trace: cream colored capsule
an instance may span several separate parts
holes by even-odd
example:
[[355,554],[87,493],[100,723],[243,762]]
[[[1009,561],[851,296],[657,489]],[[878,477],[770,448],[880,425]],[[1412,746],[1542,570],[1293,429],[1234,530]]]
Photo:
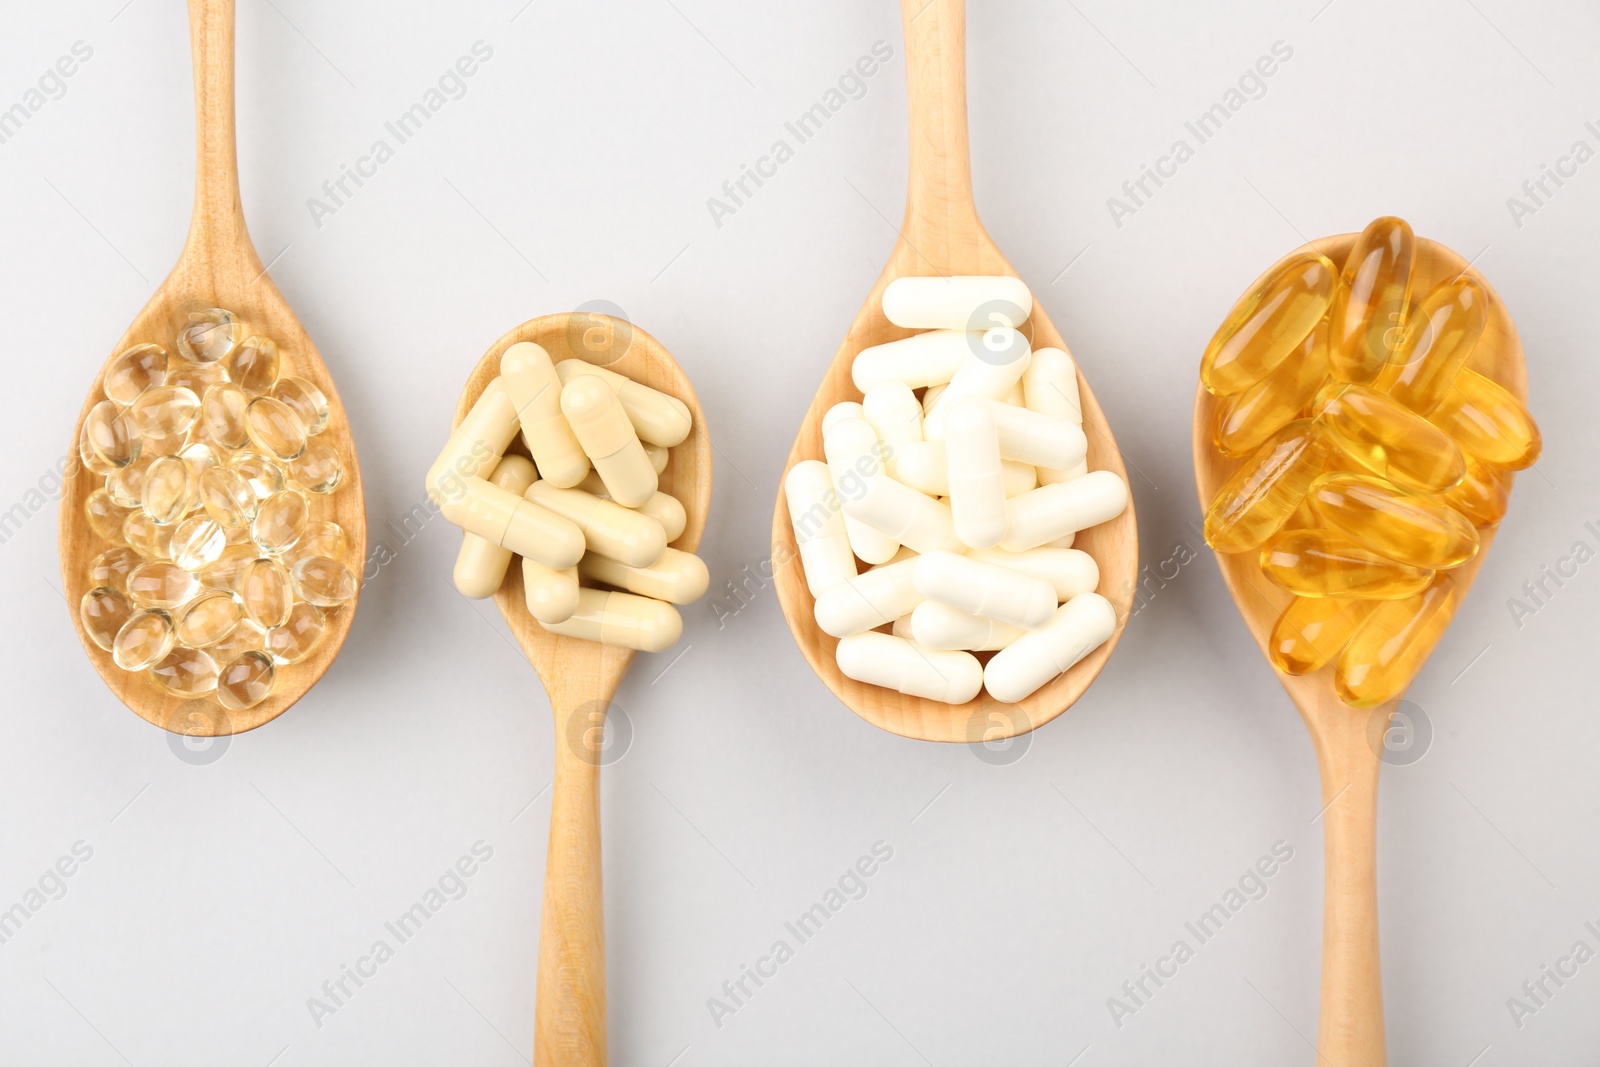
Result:
[[682,632],[682,619],[675,607],[661,601],[628,593],[586,589],[579,589],[577,610],[564,622],[541,624],[551,633],[649,652],[664,651],[677,641]]
[[[907,446],[898,458],[896,469],[896,479],[921,492],[934,496],[949,496],[949,485],[945,441],[928,441]],[[1002,484],[1006,498],[1016,496],[1034,488],[1039,484],[1034,468],[1026,464],[1002,460],[1001,467]]]
[[1117,516],[1126,508],[1129,498],[1128,487],[1122,479],[1110,471],[1095,471],[1073,480],[1044,486],[1009,500],[1007,505],[1008,533],[999,546],[1009,551],[1022,551],[1040,546],[1061,536],[1094,526]]
[[827,465],[816,459],[796,463],[785,478],[785,494],[792,526],[808,588],[814,599],[834,584],[857,575],[854,553],[850,545],[839,498],[833,487]]
[[426,489],[430,499],[442,508],[462,498],[469,479],[485,477],[493,469],[519,429],[516,411],[501,379],[490,381],[477,401],[452,433],[446,445],[427,474]]
[[956,535],[950,507],[944,502],[917,491],[885,474],[881,474],[868,481],[865,493],[858,499],[845,498],[844,507],[847,518],[854,518],[886,534],[902,545],[918,552],[945,550],[958,551],[965,547]]
[[948,383],[928,387],[925,391],[922,400],[922,404],[924,419],[947,387]]
[[579,578],[577,568],[573,567],[557,570],[525,557],[521,560],[524,589],[524,600],[530,614],[544,626],[566,622],[577,610],[579,603]]
[[[526,498],[577,524],[589,550],[611,557],[631,566],[649,566],[660,558],[666,547],[665,531],[659,522],[647,515],[624,507],[614,501],[601,499],[577,489],[555,487],[546,481],[536,481],[526,491]],[[564,566],[578,562],[575,558]]]
[[652,443],[644,440],[643,447],[650,460],[652,467],[658,475],[664,471],[670,459],[670,451],[667,447]]
[[984,330],[995,326],[1020,327],[1032,312],[1032,297],[1027,285],[1017,277],[998,276],[898,277],[886,287],[882,299],[883,312],[890,322],[906,328],[925,329]]
[[914,576],[917,559],[913,559],[874,568],[858,576],[836,583],[817,597],[814,608],[815,619],[822,630],[834,637],[845,637],[881,626],[911,612],[924,598],[915,587]]
[[1021,571],[949,552],[930,552],[916,559],[913,577],[914,588],[924,599],[933,600],[975,616],[993,619],[1026,629],[1042,626],[1056,610],[1057,600],[1053,587],[1046,581]]
[[1075,363],[1067,352],[1058,348],[1045,348],[1034,351],[1022,379],[1025,406],[1033,412],[1081,425],[1082,415]]
[[637,594],[679,605],[691,604],[703,596],[709,586],[709,572],[704,562],[693,554],[668,548],[657,562],[647,567],[631,567],[595,553],[586,554],[579,563],[578,569],[581,576]]
[[978,341],[976,350],[969,353],[956,373],[927,413],[923,428],[925,439],[932,440],[942,437],[945,417],[950,408],[957,400],[967,397],[980,397],[995,400],[1005,397],[1020,379],[1030,362],[1031,354],[1027,340],[1018,332],[1009,328],[997,328],[986,332]]
[[976,398],[968,398],[957,402],[948,414],[944,441],[950,506],[956,533],[964,545],[973,548],[989,548],[999,543],[1006,533],[1006,501],[999,434],[994,411],[988,403]]
[[1037,468],[1037,477],[1039,484],[1044,485],[1070,481],[1080,478],[1089,472],[1086,459],[1069,469],[1045,468]]
[[[824,450],[832,482],[841,499],[865,493],[872,479],[882,476],[884,447],[864,418],[862,405],[845,401],[830,408],[823,418]],[[844,518],[846,533],[853,553],[867,563],[874,565],[888,562],[902,546],[898,540],[852,515],[846,508]]]
[[686,439],[692,428],[692,415],[686,404],[671,395],[652,388],[621,374],[577,358],[563,360],[555,366],[563,387],[579,375],[597,377],[615,394],[638,436],[645,442],[659,446],[672,447]]
[[547,350],[534,343],[520,342],[509,347],[502,356],[500,364],[501,379],[519,417],[523,437],[542,478],[559,487],[574,486],[589,469],[589,461],[562,413],[560,403],[562,385]]
[[613,499],[626,507],[639,507],[659,489],[657,475],[617,397],[598,377],[580,374],[562,388],[560,401],[561,409],[595,471],[599,473]]
[[[465,596],[472,599],[482,599],[491,596],[500,587],[512,557],[512,551],[470,532],[464,534],[453,573],[455,587]],[[520,497],[537,477],[533,463],[520,455],[503,457],[488,480],[491,484]]]
[[[918,605],[907,618],[896,621],[896,636],[906,637],[927,648],[942,650],[992,651],[1006,647],[1027,632],[1022,628],[992,619],[978,617],[941,603],[929,600]],[[899,632],[903,620],[906,624],[904,633]]]
[[1116,615],[1111,603],[1097,593],[1083,593],[1061,606],[1047,624],[1022,636],[991,659],[984,671],[984,684],[990,694],[1001,702],[1012,703],[1022,700],[1071,667],[1111,637],[1116,627]]
[[973,339],[969,333],[957,330],[937,330],[862,349],[852,361],[852,381],[863,395],[884,382],[897,381],[912,389],[941,387],[950,380],[972,351]]
[[965,651],[942,651],[922,647],[902,638],[877,632],[867,632],[841,639],[836,650],[836,661],[843,675],[858,681],[891,689],[904,694],[952,704],[964,704],[977,696],[983,681],[983,669],[976,657]]
[[[659,491],[635,510],[657,520],[663,527],[669,544],[683,534],[687,521],[686,512],[681,502],[669,494]],[[603,481],[596,472],[590,471],[576,488],[582,491],[603,499],[611,499]]]
[[884,446],[883,468],[892,476],[896,474],[898,456],[907,446],[922,442],[922,407],[910,388],[900,381],[887,381],[876,385],[866,392],[862,402],[863,416]]
[[[443,507],[442,512],[448,521],[495,544],[558,569],[575,565],[585,550],[585,535],[575,523],[531,501],[480,478],[469,480],[461,499]],[[542,486],[545,482],[534,482],[534,488]]]
[[1020,552],[992,549],[974,550],[968,553],[972,559],[1013,569],[1042,580],[1051,586],[1058,601],[1064,602],[1084,593],[1095,591],[1099,583],[1100,574],[1098,565],[1092,555],[1069,547],[1042,547]]
[[1069,469],[1084,461],[1087,450],[1086,435],[1079,424],[1017,406],[989,401],[996,427],[1001,455],[1006,459],[1035,466],[1056,469]]

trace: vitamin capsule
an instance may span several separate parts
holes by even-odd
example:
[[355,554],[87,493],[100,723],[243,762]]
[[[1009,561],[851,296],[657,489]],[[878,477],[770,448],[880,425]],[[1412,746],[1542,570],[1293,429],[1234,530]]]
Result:
[[244,475],[232,467],[217,466],[200,475],[197,492],[200,502],[208,516],[224,529],[243,528],[253,523],[258,509],[258,501],[254,490]]
[[523,438],[542,478],[558,488],[574,487],[589,470],[590,462],[561,410],[562,381],[546,350],[531,342],[521,342],[508,348],[500,360],[500,380],[519,420]]
[[239,327],[233,315],[224,309],[213,308],[190,313],[187,324],[178,331],[177,344],[180,355],[185,359],[197,364],[214,364],[232,354],[239,337]]
[[182,460],[172,456],[163,456],[153,461],[145,476],[141,494],[141,505],[146,515],[157,525],[169,525],[177,522],[189,511],[193,495],[188,469]]
[[922,442],[922,409],[911,389],[902,382],[890,380],[876,385],[864,395],[862,403],[863,416],[884,446],[883,466],[886,472],[895,477],[898,456],[908,446]]
[[564,623],[578,610],[580,589],[576,566],[557,571],[534,560],[522,558],[522,569],[525,602],[530,614],[542,625]]
[[593,581],[677,605],[691,604],[702,597],[709,586],[709,572],[703,561],[693,554],[668,548],[657,562],[648,567],[634,568],[594,553],[586,554],[578,565],[580,575]]
[[921,556],[914,561],[913,586],[921,596],[977,617],[992,619],[1025,629],[1031,629],[1044,625],[1055,612],[1057,605],[1055,591],[1048,582],[1019,570],[947,552],[933,552]]
[[931,386],[924,391],[922,402],[925,421],[927,415],[949,384],[945,383]]
[[648,445],[668,447],[675,446],[687,438],[692,427],[692,416],[686,404],[671,395],[652,388],[614,371],[575,358],[563,360],[556,365],[557,375],[563,387],[578,376],[590,376],[602,381],[617,398],[639,438]]
[[144,560],[134,550],[125,546],[119,546],[107,550],[91,561],[88,571],[88,580],[91,587],[106,587],[125,594],[127,575]]
[[926,648],[946,651],[955,650],[988,651],[1004,648],[1026,632],[1021,628],[991,619],[981,618],[931,600],[918,605],[909,615],[895,622],[897,632],[905,622],[904,633],[896,632],[895,636],[905,637]]
[[870,630],[910,613],[924,598],[915,586],[916,557],[871,569],[853,578],[843,580],[826,589],[815,599],[814,616],[820,628],[831,636],[844,637]]
[[198,397],[202,396],[211,386],[227,380],[227,376],[220,363],[212,364],[195,364],[182,359],[176,359],[169,362],[165,386],[186,389]]
[[[510,550],[470,532],[464,534],[453,572],[453,579],[457,590],[470,599],[483,599],[493,595],[502,583],[512,558]],[[523,457],[514,455],[503,458],[489,477],[490,483],[520,497],[537,478],[534,463]]]
[[1271,267],[1233,308],[1204,351],[1200,375],[1203,386],[1216,397],[1238,394],[1268,375],[1303,342],[1329,307],[1339,283],[1337,270],[1327,257],[1314,253],[1295,253]]
[[1009,551],[1018,552],[1039,547],[1061,536],[1097,525],[1121,514],[1128,504],[1129,494],[1126,482],[1111,471],[1094,471],[1074,480],[1043,486],[1009,500],[1007,504],[1008,533],[999,546]]
[[943,329],[979,331],[999,326],[1018,328],[1029,318],[1032,308],[1032,297],[1027,285],[1017,277],[997,276],[901,277],[891,282],[883,291],[882,306],[885,317],[895,325],[913,329]]
[[[897,479],[923,493],[933,496],[949,496],[949,489],[945,442],[933,441],[906,446],[897,462]],[[1039,483],[1036,470],[1029,464],[1001,460],[1001,476],[1005,497],[1014,497],[1036,487]]]
[[251,444],[265,454],[281,461],[293,460],[305,450],[307,438],[304,424],[298,414],[284,403],[270,396],[261,396],[249,402],[245,414],[245,427]]
[[883,474],[866,480],[864,492],[856,499],[843,494],[843,506],[847,520],[853,518],[886,535],[899,544],[918,552],[942,550],[959,551],[964,547],[955,533],[952,513],[948,505]]
[[1303,675],[1320,669],[1341,651],[1378,601],[1356,598],[1294,597],[1275,624],[1268,642],[1269,659],[1280,671],[1292,675]]
[[237,590],[246,616],[265,630],[284,624],[294,603],[294,592],[288,571],[276,560],[260,558],[245,564],[237,580]]
[[239,344],[227,357],[220,361],[230,381],[236,384],[251,398],[267,393],[278,379],[280,360],[277,345],[268,338],[252,335]]
[[92,531],[99,537],[114,544],[123,541],[122,526],[130,510],[117,505],[104,487],[91,492],[84,502],[85,517]]
[[327,630],[325,617],[321,609],[309,603],[296,603],[283,625],[265,632],[264,649],[277,666],[286,666],[302,662],[318,648]]
[[584,550],[585,537],[578,525],[532,501],[531,490],[538,487],[555,488],[542,481],[535,482],[526,499],[481,479],[471,479],[459,500],[446,504],[442,511],[447,520],[461,528],[521,555],[533,558],[550,566],[560,568],[574,565]]
[[115,589],[98,585],[86,592],[80,600],[79,617],[84,631],[95,645],[106,651],[112,651],[116,637],[133,613],[134,609],[126,597]]
[[80,426],[78,442],[77,455],[80,466],[94,476],[104,477],[120,469],[101,459],[90,443],[88,423],[86,419]]
[[123,530],[123,540],[144,558],[151,560],[170,560],[172,553],[172,537],[175,527],[168,525],[158,525],[141,510],[130,512],[124,521]]
[[1447,394],[1459,371],[1466,365],[1487,324],[1487,294],[1477,282],[1466,276],[1445,283],[1434,289],[1408,317],[1403,337],[1392,360],[1383,368],[1372,387],[1420,415],[1428,415]]
[[1373,708],[1400,697],[1433,651],[1455,612],[1459,589],[1449,576],[1443,576],[1418,595],[1405,599],[1385,601],[1374,606],[1365,623],[1357,631],[1339,658],[1335,679],[1336,691],[1343,702],[1355,708]]
[[177,644],[163,659],[149,668],[149,675],[159,688],[170,695],[185,699],[192,699],[203,696],[215,690],[219,673],[216,664],[206,651]]
[[260,503],[251,530],[252,539],[265,555],[279,556],[295,544],[303,532],[309,517],[308,507],[304,496],[297,491],[289,489],[274,494]]
[[304,451],[287,465],[288,484],[302,491],[315,494],[331,494],[338,486],[342,478],[343,468],[337,452],[324,440],[315,438],[308,441]]
[[491,380],[468,413],[454,430],[426,476],[425,486],[430,499],[442,509],[461,500],[470,479],[485,477],[495,466],[518,431],[519,421],[503,376]]
[[1295,595],[1310,597],[1359,597],[1388,600],[1408,597],[1426,587],[1433,578],[1434,571],[1389,559],[1337,533],[1318,528],[1282,532],[1262,546],[1259,564],[1269,579]]
[[653,468],[658,475],[664,471],[670,460],[670,450],[666,447],[645,441],[644,448]]
[[974,548],[988,548],[998,544],[1007,532],[1006,499],[1004,489],[999,435],[994,414],[990,407],[976,397],[957,401],[948,414],[944,441],[951,510],[956,534],[964,545]]
[[1331,442],[1351,459],[1372,473],[1403,487],[1425,492],[1445,492],[1459,482],[1464,474],[1464,462],[1461,451],[1446,433],[1401,405],[1363,385],[1342,385],[1324,389],[1316,404],[1322,408],[1317,422],[1325,429]]
[[275,667],[270,656],[262,651],[251,650],[242,653],[222,667],[217,680],[216,699],[224,709],[231,711],[245,710],[262,702],[270,694],[275,678]]
[[[656,520],[662,524],[669,544],[681,535],[687,524],[687,515],[682,503],[669,494],[659,491],[635,510]],[[604,499],[611,499],[598,473],[592,471],[576,486],[579,490]]]
[[310,556],[298,560],[289,572],[294,591],[305,602],[321,608],[337,608],[355,597],[358,587],[353,573],[338,561],[318,556]]
[[1000,453],[1005,459],[1029,465],[1066,471],[1085,461],[1088,441],[1079,423],[1037,413],[1023,407],[992,401],[987,404],[990,409],[998,432]]
[[1228,456],[1239,457],[1250,455],[1269,438],[1304,412],[1328,378],[1328,324],[1325,320],[1316,326],[1297,350],[1293,352],[1268,376],[1242,392],[1218,402],[1214,439],[1219,451]]
[[258,549],[251,543],[227,546],[216,561],[201,570],[198,575],[203,586],[208,589],[216,589],[233,593],[237,591],[239,580],[247,566],[259,557]]
[[[866,422],[862,405],[850,402],[833,405],[822,419],[824,451],[833,485],[837,488],[841,500],[863,496],[874,479],[882,474],[886,449]],[[887,563],[901,547],[898,540],[853,515],[845,507],[844,522],[847,537],[854,555],[871,565]]]
[[1070,668],[1111,637],[1116,628],[1116,612],[1108,600],[1096,593],[1083,593],[1057,609],[1046,625],[1029,632],[995,654],[984,670],[984,685],[994,698],[1007,704],[1021,701]]
[[[198,420],[200,411],[199,395],[186,388],[167,384],[145,390],[127,410],[128,416],[140,434],[146,448],[175,441],[180,448],[188,433]],[[158,454],[171,454],[176,451],[175,447],[168,451],[158,451]]]
[[949,409],[956,401],[966,397],[979,397],[998,400],[1004,397],[1020,380],[1031,360],[1031,351],[1027,341],[1020,333],[1008,328],[999,328],[983,334],[978,350],[968,355],[926,415],[923,430],[925,439],[934,440],[942,437],[944,420]]
[[1313,480],[1322,472],[1330,452],[1327,442],[1311,421],[1301,420],[1290,423],[1266,442],[1232,474],[1215,496],[1205,518],[1204,537],[1216,552],[1229,553],[1247,551],[1259,546],[1280,529],[1301,504]]
[[245,420],[246,410],[251,401],[250,395],[238,385],[230,382],[221,382],[207,389],[202,400],[200,418],[202,432],[207,440],[227,449],[238,449],[250,442]]
[[203,442],[196,442],[185,446],[177,455],[184,462],[189,471],[192,483],[197,487],[200,476],[206,471],[219,465],[220,461],[215,449]]
[[200,589],[199,581],[194,575],[172,562],[164,560],[152,560],[139,565],[127,576],[126,587],[129,598],[138,608],[176,609],[189,601]]
[[833,585],[857,574],[855,560],[846,531],[840,499],[833,488],[827,465],[817,460],[807,460],[796,464],[785,477],[785,496],[802,566],[811,595],[816,598]]
[[232,593],[221,590],[210,590],[195,597],[176,618],[175,631],[177,642],[192,648],[200,648],[213,645],[227,637],[243,619],[243,610],[238,600]]
[[892,635],[869,631],[847,637],[839,641],[836,651],[836,662],[842,674],[854,680],[894,690],[903,694],[954,705],[965,704],[977,696],[983,684],[983,668],[970,652],[933,650]]
[[1429,417],[1430,422],[1444,431],[1465,451],[1492,465],[1517,470],[1526,468],[1536,462],[1542,450],[1542,437],[1526,409],[1510,392],[1492,380],[1464,367],[1456,376],[1451,387]]
[[899,382],[912,389],[938,387],[950,381],[964,361],[973,353],[971,335],[959,330],[936,330],[861,349],[851,364],[852,381],[863,395],[878,385],[888,382]]
[[141,434],[128,412],[109,399],[95,405],[85,418],[84,431],[91,449],[100,463],[113,468],[124,468],[139,459],[142,446]]
[[1341,283],[1329,309],[1330,335],[1330,369],[1335,379],[1348,383],[1370,383],[1396,354],[1407,320],[1412,286],[1415,243],[1411,228],[1403,219],[1382,216],[1372,221],[1357,238],[1344,265]]
[[246,450],[237,452],[229,459],[228,466],[244,478],[259,502],[285,488],[286,481],[284,469],[271,457],[255,452]]
[[165,658],[175,644],[174,626],[170,615],[162,609],[141,609],[133,612],[114,638],[110,651],[117,666],[126,671],[142,671]]
[[1034,351],[1021,380],[1024,404],[1028,410],[1081,426],[1082,416],[1075,363],[1067,352],[1058,348],[1047,348]]
[[330,405],[324,393],[312,381],[297,377],[283,377],[274,382],[267,394],[288,408],[299,418],[306,436],[310,437],[321,433],[326,428],[330,415]]
[[1068,547],[1043,547],[1021,552],[1012,552],[1001,549],[973,550],[967,554],[971,559],[1008,568],[1044,581],[1051,587],[1057,601],[1065,602],[1083,593],[1095,591],[1099,583],[1099,567],[1088,553]]
[[142,457],[138,460],[123,467],[113,469],[106,475],[104,486],[112,502],[119,507],[137,509],[142,508],[142,492],[144,476],[151,461],[150,457]]
[[569,619],[560,623],[541,623],[551,633],[649,652],[664,651],[677,641],[682,632],[682,618],[674,607],[660,601],[627,593],[580,589],[577,609]]
[[601,477],[612,499],[626,507],[639,507],[659,489],[657,476],[619,400],[602,381],[590,375],[580,375],[563,387],[560,398],[561,411],[595,470]]
[[1429,569],[1446,569],[1460,565],[1477,554],[1480,539],[1472,523],[1442,501],[1403,490],[1368,475],[1334,473],[1318,477],[1307,496],[1320,525],[1344,535],[1391,560]]
[[171,548],[173,561],[186,571],[197,572],[216,561],[226,546],[226,534],[222,527],[206,514],[200,513],[185,519],[177,525],[173,532]]
[[1465,474],[1461,482],[1442,496],[1444,500],[1477,526],[1494,525],[1504,516],[1508,502],[1508,479],[1501,472],[1469,454],[1466,458]]
[[113,358],[102,375],[102,389],[108,399],[122,407],[130,405],[148,388],[164,385],[167,373],[168,359],[166,350],[158,344],[141,344],[128,349]]
[[242,619],[235,628],[225,637],[213,645],[207,646],[207,650],[217,664],[228,664],[246,651],[261,651],[265,649],[265,639],[266,631],[247,619]]
[[609,500],[602,500],[576,489],[563,489],[542,480],[533,483],[525,493],[527,500],[570,522],[580,534],[577,543],[578,552],[567,559],[568,552],[552,553],[550,559],[519,550],[513,544],[501,542],[524,556],[532,555],[551,568],[562,569],[576,564],[586,543],[589,550],[605,555],[631,566],[649,566],[660,558],[666,547],[665,530],[654,519]]

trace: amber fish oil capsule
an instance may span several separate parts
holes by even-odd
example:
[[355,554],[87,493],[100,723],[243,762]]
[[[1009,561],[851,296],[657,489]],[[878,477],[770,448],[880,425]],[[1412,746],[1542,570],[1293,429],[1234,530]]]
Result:
[[1372,221],[1356,239],[1342,271],[1341,281],[1329,310],[1330,331],[1330,365],[1334,378],[1347,383],[1370,383],[1394,356],[1406,324],[1412,286],[1415,241],[1410,225],[1396,217],[1381,217]]
[[1542,450],[1542,437],[1523,405],[1506,389],[1485,376],[1464,368],[1455,377],[1451,386],[1429,417],[1429,421],[1443,430],[1465,451],[1492,465],[1514,470],[1523,469],[1536,462]]
[[1318,421],[1338,449],[1367,470],[1400,486],[1423,492],[1443,492],[1458,484],[1465,472],[1461,451],[1446,433],[1388,397],[1358,384],[1328,388],[1317,402],[1321,409]]
[[1247,456],[1306,409],[1328,377],[1328,325],[1325,321],[1318,324],[1304,342],[1269,375],[1244,391],[1218,403],[1214,442],[1224,455],[1238,457]]
[[1390,559],[1424,568],[1441,569],[1458,566],[1477,554],[1480,539],[1472,523],[1448,505],[1396,487],[1371,476],[1352,474],[1326,474],[1313,483],[1308,495],[1313,510],[1323,526],[1343,534]]
[[1301,344],[1327,310],[1338,286],[1338,271],[1327,257],[1314,253],[1296,253],[1272,267],[1233,308],[1208,345],[1202,357],[1200,376],[1205,389],[1219,397],[1241,392],[1268,375]]
[[1374,708],[1401,695],[1439,642],[1453,615],[1458,596],[1456,585],[1447,575],[1414,597],[1378,603],[1340,655],[1334,683],[1341,700],[1355,708]]
[[1382,369],[1373,387],[1417,413],[1427,415],[1442,401],[1475,349],[1486,327],[1488,297],[1482,286],[1467,276],[1441,284],[1410,313],[1402,340],[1391,362]]
[[1342,650],[1377,602],[1368,599],[1294,597],[1276,622],[1268,642],[1269,657],[1278,670],[1291,675],[1303,675],[1320,669]]
[[1298,596],[1321,597],[1362,597],[1372,599],[1400,599],[1413,595],[1427,586],[1434,576],[1432,570],[1393,561],[1339,534],[1318,529],[1283,532],[1262,547],[1260,561],[1265,574],[1281,587]]

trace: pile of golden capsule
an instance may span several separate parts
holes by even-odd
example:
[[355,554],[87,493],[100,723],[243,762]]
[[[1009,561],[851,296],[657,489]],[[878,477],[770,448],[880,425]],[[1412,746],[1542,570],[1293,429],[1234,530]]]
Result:
[[89,586],[78,606],[83,629],[124,671],[143,672],[160,691],[184,699],[210,697],[229,711],[255,706],[271,694],[278,669],[301,662],[317,648],[329,626],[328,615],[356,595],[343,529],[325,518],[344,473],[337,451],[318,436],[328,426],[329,402],[313,382],[281,375],[278,347],[265,336],[245,336],[235,316],[222,308],[194,312],[176,334],[176,356],[157,343],[140,344],[115,356],[102,372],[100,400],[85,417],[77,450],[84,469],[105,480],[84,502],[89,526],[106,547],[89,566]]
[[1358,709],[1378,706],[1401,695],[1444,633],[1461,591],[1450,573],[1477,555],[1482,531],[1493,528],[1506,511],[1510,472],[1533,464],[1541,451],[1540,433],[1523,405],[1502,385],[1466,365],[1495,366],[1498,353],[1480,347],[1488,320],[1488,292],[1465,272],[1412,301],[1415,237],[1405,221],[1387,216],[1371,222],[1355,241],[1342,270],[1318,252],[1296,252],[1272,267],[1234,307],[1204,352],[1200,381],[1219,400],[1213,442],[1224,455],[1244,459],[1209,505],[1204,537],[1218,553],[1258,552],[1263,574],[1294,597],[1273,628],[1268,652],[1277,669],[1298,676],[1334,662],[1334,685],[1340,700]]

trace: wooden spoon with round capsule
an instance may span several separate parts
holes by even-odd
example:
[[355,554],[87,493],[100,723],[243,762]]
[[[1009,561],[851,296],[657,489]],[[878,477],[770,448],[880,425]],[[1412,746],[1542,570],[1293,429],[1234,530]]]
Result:
[[[537,1067],[598,1067],[606,1062],[607,1043],[598,775],[606,757],[601,745],[605,716],[634,654],[632,650],[546,632],[526,609],[521,569],[514,561],[495,598],[507,625],[543,682],[550,700],[555,724],[555,765],[537,980],[534,1062]],[[555,362],[580,357],[675,397],[688,406],[694,425],[689,438],[670,449],[668,464],[660,476],[659,491],[676,497],[684,506],[687,525],[670,547],[695,552],[704,530],[710,502],[712,464],[710,443],[699,402],[684,371],[656,339],[624,319],[581,312],[538,317],[504,334],[490,348],[465,384],[454,418],[458,425],[498,373],[502,354],[512,345],[529,340],[543,347]],[[526,454],[519,435],[514,450]]]
[[[892,325],[881,311],[881,297],[889,283],[903,276],[1017,275],[979,221],[971,188],[965,91],[965,0],[902,0],[910,117],[910,174],[904,222],[888,263],[851,326],[806,415],[785,466],[823,457],[821,420],[834,403],[862,400],[851,378],[851,364],[860,350],[907,336],[914,332]],[[1094,557],[1100,567],[1100,591],[1116,609],[1118,624],[1111,638],[1062,675],[1017,704],[1003,704],[985,694],[956,707],[845,678],[834,659],[838,641],[816,625],[785,498],[780,488],[773,523],[773,565],[778,598],[797,644],[820,678],[853,712],[882,729],[916,739],[953,742],[997,741],[1033,729],[1058,716],[1081,696],[1109,659],[1126,623],[1137,581],[1138,553],[1134,508],[1131,503],[1119,517],[1078,534],[1074,545]],[[1077,377],[1090,470],[1109,470],[1126,479],[1126,472],[1110,427],[1082,373]],[[1020,328],[1035,349],[1066,346],[1036,299],[1029,320]]]
[[[344,465],[341,483],[331,498],[331,518],[344,529],[351,561],[365,558],[366,528],[361,480],[349,424],[331,377],[306,332],[266,272],[249,238],[239,195],[234,123],[234,0],[188,0],[196,95],[197,156],[195,201],[190,230],[178,263],[117,344],[113,355],[141,343],[160,343],[178,361],[172,342],[192,311],[221,307],[234,313],[246,330],[268,336],[279,345],[282,374],[304,378],[318,387],[329,402],[329,423],[317,438],[331,447]],[[124,671],[88,637],[79,618],[78,601],[87,590],[88,563],[106,547],[87,525],[83,505],[100,480],[77,462],[79,434],[89,411],[104,398],[97,380],[80,414],[68,455],[74,459],[64,480],[60,540],[64,587],[73,621],[92,663],[115,694],[140,717],[176,733],[202,737],[238,733],[264,724],[288,709],[322,677],[342,646],[356,609],[355,598],[329,615],[327,633],[308,659],[279,672],[273,691],[259,705],[227,712],[211,698],[185,699],[166,695],[139,674]]]
[[[1372,710],[1353,709],[1340,701],[1334,690],[1334,664],[1298,677],[1273,670],[1300,712],[1311,735],[1321,776],[1325,849],[1325,912],[1318,1053],[1320,1062],[1381,1067],[1386,1062],[1378,935],[1376,864],[1377,783],[1391,721],[1400,698]],[[1526,371],[1523,352],[1508,313],[1486,280],[1453,251],[1433,241],[1417,238],[1412,307],[1437,285],[1465,274],[1481,284],[1489,296],[1487,326],[1468,364],[1526,401]],[[1293,597],[1262,575],[1255,552],[1216,555],[1221,571],[1248,629],[1265,656],[1274,624]],[[1192,434],[1195,470],[1202,513],[1241,461],[1221,455],[1212,438],[1219,401],[1202,387],[1198,388]],[[1480,528],[1480,549],[1472,560],[1449,572],[1458,588],[1457,605],[1464,599],[1493,541],[1494,527]],[[1306,244],[1297,252],[1317,252],[1342,265],[1357,235],[1347,234]]]

